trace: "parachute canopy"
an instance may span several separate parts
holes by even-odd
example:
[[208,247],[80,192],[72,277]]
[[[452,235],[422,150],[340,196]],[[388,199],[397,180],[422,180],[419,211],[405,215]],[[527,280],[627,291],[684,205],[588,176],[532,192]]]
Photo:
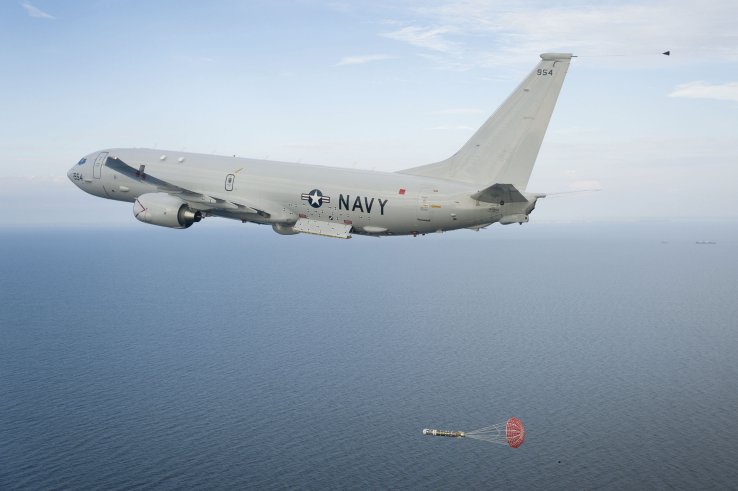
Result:
[[505,428],[505,437],[509,446],[513,448],[518,448],[523,444],[525,437],[525,430],[522,421],[514,417],[510,417],[506,423]]

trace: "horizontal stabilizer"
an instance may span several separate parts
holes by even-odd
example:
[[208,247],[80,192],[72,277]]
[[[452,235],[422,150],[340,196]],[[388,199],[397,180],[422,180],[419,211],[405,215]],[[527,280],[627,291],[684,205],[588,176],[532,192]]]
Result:
[[323,221],[304,218],[300,218],[292,228],[294,231],[311,234],[335,238],[349,239],[352,236],[348,234],[353,226],[341,223]]
[[479,201],[491,203],[504,203],[527,202],[528,200],[511,184],[495,184],[487,188],[472,195],[471,198]]

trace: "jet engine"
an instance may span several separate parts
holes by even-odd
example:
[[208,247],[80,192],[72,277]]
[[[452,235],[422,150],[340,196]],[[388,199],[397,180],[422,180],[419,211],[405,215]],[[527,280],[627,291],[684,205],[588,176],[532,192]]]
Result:
[[272,227],[274,231],[281,235],[295,235],[301,233],[294,230],[292,226],[279,223],[273,223]]
[[166,227],[182,229],[190,227],[193,223],[198,222],[202,219],[202,214],[200,211],[191,209],[186,202],[174,196],[164,193],[148,193],[140,196],[134,201],[133,213],[136,219],[142,222]]

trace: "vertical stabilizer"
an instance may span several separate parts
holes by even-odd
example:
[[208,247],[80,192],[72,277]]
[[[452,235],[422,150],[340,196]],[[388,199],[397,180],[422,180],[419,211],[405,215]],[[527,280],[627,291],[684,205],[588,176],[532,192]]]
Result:
[[460,150],[449,159],[436,163],[400,171],[405,174],[441,178],[486,186],[497,183],[512,184],[519,190],[525,190],[572,57],[565,53],[546,53],[540,55],[541,61],[516,89]]

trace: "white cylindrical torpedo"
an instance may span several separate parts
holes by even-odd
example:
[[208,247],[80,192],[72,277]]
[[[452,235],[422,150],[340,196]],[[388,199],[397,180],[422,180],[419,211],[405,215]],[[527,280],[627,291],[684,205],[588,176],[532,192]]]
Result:
[[459,431],[452,431],[433,429],[423,429],[423,435],[432,436],[439,436],[457,438],[461,438],[466,437],[465,432]]

